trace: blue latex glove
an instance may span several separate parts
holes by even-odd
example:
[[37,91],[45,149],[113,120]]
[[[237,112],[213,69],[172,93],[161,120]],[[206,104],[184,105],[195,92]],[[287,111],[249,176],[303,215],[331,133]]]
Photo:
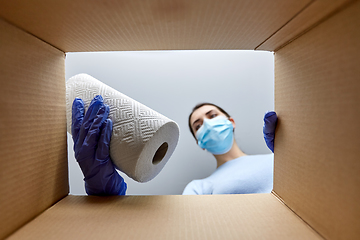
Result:
[[267,112],[264,117],[264,121],[263,132],[265,141],[269,149],[273,152],[274,152],[274,145],[275,131],[277,123],[277,116],[275,112],[271,111],[269,112]]
[[84,101],[76,97],[72,106],[72,135],[74,143],[75,158],[76,158],[84,175],[85,188],[88,195],[125,195],[127,186],[123,179],[117,172],[113,163],[110,158],[109,147],[112,131],[112,123],[111,119],[108,119],[109,111],[109,106],[103,103],[103,98],[98,94],[92,101],[85,115]]

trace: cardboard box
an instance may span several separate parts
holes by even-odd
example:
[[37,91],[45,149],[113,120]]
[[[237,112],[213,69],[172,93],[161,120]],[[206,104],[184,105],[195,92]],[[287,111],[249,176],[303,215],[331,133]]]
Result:
[[[48,1],[2,0],[0,4],[0,66],[1,87],[0,144],[1,148],[0,175],[1,194],[0,199],[0,238],[19,239],[87,239],[91,238],[110,239],[314,239],[357,239],[360,234],[360,140],[360,103],[359,55],[360,45],[360,2],[344,0],[325,1],[297,0],[268,0],[218,1],[214,0],[140,1],[109,1],[61,0]],[[275,109],[280,117],[276,134],[274,188],[272,194],[201,196],[154,196],[96,197],[68,195],[68,179],[66,137],[64,61],[66,52],[100,51],[155,50],[177,49],[249,49],[275,51]]]

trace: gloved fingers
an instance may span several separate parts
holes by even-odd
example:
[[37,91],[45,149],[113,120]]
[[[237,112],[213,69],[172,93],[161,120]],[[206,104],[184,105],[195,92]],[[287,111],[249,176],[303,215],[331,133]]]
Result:
[[266,136],[264,136],[267,147],[274,153],[274,140],[273,136],[272,138],[268,138],[268,140]]
[[71,129],[72,133],[72,137],[75,144],[78,140],[79,136],[79,132],[83,121],[85,109],[84,108],[84,104],[83,100],[79,98],[75,98],[73,102],[72,109],[72,124]]
[[274,145],[275,131],[277,123],[277,116],[275,112],[271,111],[269,112],[267,112],[264,117],[264,122],[263,131],[264,137],[266,144],[271,151],[274,152]]
[[99,143],[99,139],[103,123],[107,118],[109,114],[109,106],[104,104],[103,105],[98,111],[95,118],[92,123],[90,127],[84,140],[84,147],[88,149],[88,151],[91,151],[95,153],[97,146]]
[[119,195],[126,195],[127,185],[123,178],[122,179],[122,180],[120,184],[120,190],[118,194]]
[[96,117],[97,113],[99,110],[103,105],[103,99],[101,95],[96,95],[91,102],[87,111],[84,118],[84,123],[82,124],[86,126],[83,127],[87,128],[91,125],[94,118]]
[[86,113],[84,118],[80,129],[79,134],[78,143],[77,141],[78,146],[82,146],[86,137],[88,134],[89,129],[91,126],[100,108],[101,108],[104,106],[102,97],[99,95],[97,95],[91,102],[89,107]]
[[106,119],[103,125],[100,136],[97,149],[96,152],[96,159],[100,161],[106,161],[104,160],[110,159],[110,142],[112,133],[112,129],[113,125],[111,119]]
[[274,111],[270,111],[265,114],[264,119],[263,133],[266,134],[271,133],[275,133],[275,131],[277,123],[277,118],[278,120],[276,113]]

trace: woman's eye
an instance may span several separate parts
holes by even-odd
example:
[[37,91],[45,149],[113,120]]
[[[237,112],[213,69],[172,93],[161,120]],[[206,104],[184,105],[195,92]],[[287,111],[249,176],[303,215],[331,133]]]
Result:
[[196,132],[200,127],[200,125],[196,125],[195,128]]
[[217,114],[212,114],[211,113],[210,118],[213,118],[217,116]]

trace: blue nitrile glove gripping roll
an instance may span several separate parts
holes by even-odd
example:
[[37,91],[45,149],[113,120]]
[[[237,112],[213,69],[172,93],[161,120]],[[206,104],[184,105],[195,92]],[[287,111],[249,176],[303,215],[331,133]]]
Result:
[[109,111],[109,106],[105,105],[101,96],[96,96],[92,101],[85,115],[85,107],[83,101],[77,98],[74,100],[72,108],[72,135],[74,143],[75,158],[76,158],[84,175],[85,187],[87,194],[92,195],[125,195],[127,186],[122,177],[117,172],[113,163],[110,158],[109,147],[112,131],[112,121],[108,119]]
[[69,133],[72,132],[71,128],[72,124],[71,113],[71,107],[75,98],[79,98],[83,100],[86,111],[94,97],[101,94],[104,104],[109,106],[110,110],[108,118],[112,120],[113,128],[110,143],[110,157],[117,169],[136,181],[141,182],[146,182],[152,179],[162,170],[174,151],[179,138],[179,127],[174,121],[110,87],[96,79],[86,74],[79,74],[69,79],[66,83],[67,123]]
[[272,111],[268,112],[267,112],[264,117],[264,121],[263,132],[265,141],[269,149],[273,152],[274,152],[274,146],[275,130],[277,125],[277,121],[278,119],[276,113]]

